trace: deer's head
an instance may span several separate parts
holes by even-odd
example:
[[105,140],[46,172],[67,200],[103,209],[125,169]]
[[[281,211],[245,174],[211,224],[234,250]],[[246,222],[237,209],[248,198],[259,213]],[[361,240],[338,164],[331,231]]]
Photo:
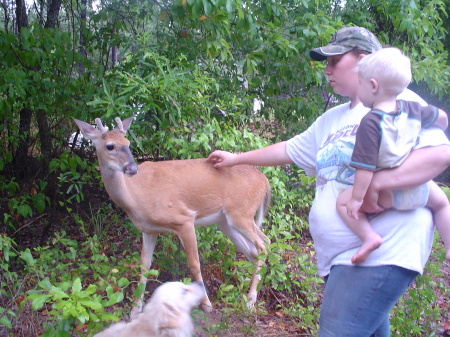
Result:
[[122,121],[117,117],[115,120],[117,124],[116,128],[110,131],[105,128],[99,118],[95,119],[98,129],[85,122],[75,119],[74,120],[85,138],[91,140],[96,149],[101,171],[107,170],[120,171],[129,176],[135,175],[137,172],[137,166],[135,163],[129,147],[130,142],[125,137],[127,131],[134,117],[132,116]]

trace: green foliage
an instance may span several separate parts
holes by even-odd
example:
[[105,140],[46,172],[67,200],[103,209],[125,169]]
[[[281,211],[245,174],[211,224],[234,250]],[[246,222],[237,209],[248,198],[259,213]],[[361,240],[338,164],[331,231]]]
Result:
[[119,214],[113,210],[112,205],[108,203],[99,208],[95,209],[89,202],[89,212],[90,213],[86,214],[87,219],[86,222],[80,214],[73,214],[75,222],[79,225],[81,230],[86,237],[93,235],[97,237],[100,240],[107,236],[110,228],[114,226],[118,226],[119,222]]
[[[449,289],[443,281],[445,277],[442,272],[442,264],[445,259],[446,251],[439,239],[439,235],[436,235],[433,247],[433,252],[432,256],[427,264],[423,275],[417,277],[414,283],[397,304],[391,317],[391,331],[399,335],[417,337],[426,335],[429,336],[436,336],[435,332],[439,329],[439,323],[442,319],[442,311],[436,294],[447,300],[449,293]],[[450,201],[450,188],[444,185],[441,186]]]
[[[90,99],[90,95],[96,91],[97,86],[87,85],[87,78],[74,76],[79,54],[73,50],[73,41],[70,34],[61,30],[41,29],[35,24],[21,31],[19,36],[0,31],[0,52],[2,61],[0,69],[0,128],[1,132],[0,143],[0,188],[2,209],[10,209],[2,215],[6,229],[14,231],[38,214],[42,214],[57,201],[51,195],[55,188],[51,175],[48,175],[48,164],[52,158],[57,158],[66,147],[71,130],[66,126],[65,119],[72,114],[77,115],[85,114],[85,101]],[[74,181],[75,177],[62,175],[62,179],[70,180],[74,187],[79,186]],[[43,138],[50,141],[45,148],[41,147]],[[76,198],[82,198],[81,193]]]
[[[61,198],[59,202],[59,206],[65,206],[71,204],[74,200],[78,203],[84,200],[83,188],[86,184],[94,182],[99,184],[100,180],[100,176],[99,173],[92,164],[86,159],[82,159],[75,154],[65,151],[58,158],[54,158],[50,163],[50,171],[59,174],[58,178],[58,186],[61,190],[60,192]],[[70,211],[70,207],[67,206],[69,211]]]
[[2,97],[0,101],[0,118],[3,130],[8,130],[8,137],[1,137],[2,144],[1,153],[3,158],[11,158],[12,149],[18,144],[18,137],[31,137],[36,138],[35,130],[25,130],[28,134],[22,134],[19,116],[19,112],[23,109],[30,109],[34,114],[42,110],[51,122],[50,126],[54,134],[55,146],[66,146],[66,141],[61,145],[62,138],[68,137],[68,128],[61,128],[61,121],[71,115],[85,115],[85,102],[90,99],[90,94],[96,90],[96,86],[87,86],[86,79],[82,77],[73,76],[76,70],[75,65],[80,61],[78,53],[74,51],[72,38],[70,34],[63,31],[48,29],[40,29],[36,26],[32,26],[28,29],[22,29],[20,37],[10,33],[0,32],[0,39],[1,53],[3,65],[0,69],[0,90]]
[[14,247],[15,243],[13,240],[6,236],[0,234],[0,298],[3,298],[0,302],[0,324],[11,330],[16,313],[12,306],[17,296],[17,290],[21,288],[21,278],[20,274],[10,268],[11,262],[17,257],[18,253]]
[[447,1],[441,0],[426,1],[412,0],[393,1],[369,0],[365,6],[361,6],[359,0],[346,1],[345,7],[339,11],[343,18],[344,23],[351,22],[357,25],[364,26],[376,32],[382,44],[392,45],[401,48],[412,60],[413,75],[414,83],[425,86],[430,94],[442,97],[448,94],[449,82],[448,47],[446,51],[444,44],[445,38],[448,34],[444,27],[444,23],[448,21],[448,14],[446,10]]
[[[53,285],[47,278],[37,283],[43,293],[34,293],[29,295],[28,299],[32,301],[32,306],[33,310],[39,310],[47,303],[51,303],[54,310],[50,311],[50,314],[59,318],[66,319],[73,318],[77,320],[82,324],[90,320],[117,320],[117,317],[109,313],[103,311],[104,307],[113,305],[123,300],[123,292],[114,292],[111,286],[106,287],[107,299],[103,299],[100,295],[96,294],[97,290],[97,286],[91,284],[83,291],[81,281],[78,276],[72,281],[66,281]],[[130,283],[125,279],[124,285]]]
[[[113,256],[106,256],[96,236],[87,239],[81,245],[76,241],[67,238],[64,232],[56,235],[49,246],[36,248],[32,250],[16,251],[13,247],[13,242],[9,237],[0,236],[0,251],[4,257],[0,265],[2,272],[2,296],[11,297],[18,291],[22,297],[26,289],[22,289],[17,272],[10,271],[10,267],[13,263],[21,265],[29,279],[27,300],[31,301],[32,309],[39,311],[46,307],[49,314],[45,336],[57,336],[66,335],[70,332],[81,336],[80,332],[74,331],[74,326],[85,327],[90,331],[98,331],[106,322],[119,320],[122,311],[117,304],[123,301],[128,292],[134,290],[133,284],[138,277],[140,271],[129,267],[139,261],[139,256],[137,252],[130,253],[124,252],[124,256],[119,260]],[[14,311],[1,307],[0,322],[11,329],[11,321],[16,315]],[[115,308],[113,313],[105,309],[109,307]],[[150,275],[158,275],[153,270]]]
[[[192,150],[206,152],[210,143],[209,132],[213,132],[208,123],[214,123],[213,119],[217,111],[225,111],[228,121],[241,120],[240,107],[244,105],[231,94],[223,104],[212,100],[218,93],[220,86],[207,73],[196,66],[191,66],[190,61],[180,54],[176,60],[170,60],[153,52],[139,52],[145,49],[145,41],[142,41],[143,46],[120,65],[119,69],[108,74],[107,81],[103,82],[103,94],[90,103],[98,117],[110,118],[119,115],[128,116],[132,114],[137,114],[137,118],[131,133],[131,138],[135,141],[137,149],[141,152],[150,151],[155,158],[161,157],[174,158],[184,157],[186,152]],[[180,142],[191,142],[191,148],[177,153]]]
[[[114,296],[123,296],[124,301],[145,290],[129,286],[139,276],[138,268],[129,268],[139,260],[137,251],[116,252],[113,241],[108,249],[100,245],[110,228],[119,222],[119,215],[107,205],[96,209],[93,202],[86,207],[89,189],[101,185],[99,174],[91,160],[84,156],[90,153],[85,146],[68,150],[68,140],[75,128],[70,116],[87,121],[101,116],[108,126],[113,117],[138,115],[129,135],[136,158],[166,159],[206,157],[213,149],[245,151],[289,138],[307,128],[326,106],[330,93],[325,87],[324,63],[310,61],[309,49],[326,44],[336,30],[345,25],[361,25],[375,32],[383,43],[398,46],[413,60],[414,87],[429,98],[448,96],[450,74],[448,48],[449,35],[448,0],[403,0],[395,1],[369,0],[323,1],[313,0],[266,2],[232,0],[176,0],[163,3],[144,1],[106,1],[93,8],[87,5],[87,21],[79,22],[80,10],[64,2],[56,29],[44,29],[34,7],[28,10],[30,26],[14,34],[15,12],[5,3],[0,42],[0,199],[3,212],[2,233],[15,233],[47,213],[62,210],[63,226],[76,223],[85,238],[77,242],[58,231],[47,246],[21,250],[8,236],[2,236],[0,323],[11,329],[20,311],[12,304],[28,289],[33,300],[52,312],[44,336],[61,336],[75,333],[72,326],[89,325],[89,330],[98,331],[105,306],[121,315],[118,303],[107,302]],[[272,242],[262,271],[262,289],[286,293],[293,303],[278,302],[275,307],[294,317],[300,326],[314,334],[317,328],[321,280],[317,276],[308,230],[307,216],[314,192],[314,180],[293,166],[279,168],[262,168],[273,188],[273,202],[263,229]],[[214,227],[198,229],[200,255],[209,272],[223,279],[218,296],[228,307],[245,312],[245,296],[253,266],[242,259],[231,242]],[[431,275],[440,275],[433,261],[428,272],[402,301],[393,321],[393,329],[401,335],[431,335],[439,316],[429,284]],[[161,235],[154,259],[161,270],[177,271],[172,275],[183,277],[179,261],[185,261],[183,249],[174,235]],[[264,102],[260,111],[254,111],[254,99]],[[137,236],[136,229],[127,221],[123,226]],[[441,284],[432,287],[443,292]]]
[[7,205],[9,212],[5,212],[3,215],[3,223],[13,230],[18,230],[18,224],[24,225],[23,220],[31,217],[35,214],[42,214],[49,205],[50,207],[50,199],[44,194],[47,185],[47,181],[39,181],[39,184],[34,184],[31,188],[31,190],[26,193],[20,190],[19,184],[15,182],[14,178],[8,183],[0,184],[0,191],[2,191],[6,194]]
[[400,300],[397,304],[391,317],[391,331],[399,335],[417,337],[426,335],[433,336],[438,329],[440,324],[442,311],[437,301],[436,293],[444,294],[444,298],[447,298],[448,290],[443,282],[437,282],[433,279],[437,277],[442,277],[441,267],[442,259],[437,260],[439,261],[431,260],[427,265],[424,275],[416,277],[415,282],[405,295]]

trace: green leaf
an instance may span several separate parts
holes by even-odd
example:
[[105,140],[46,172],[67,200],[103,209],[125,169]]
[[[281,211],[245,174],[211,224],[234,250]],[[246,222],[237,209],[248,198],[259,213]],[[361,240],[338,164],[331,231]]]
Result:
[[36,262],[31,253],[30,249],[28,247],[26,250],[21,252],[20,254],[20,258],[24,260],[29,266],[32,266],[36,264]]
[[28,217],[32,215],[33,213],[31,207],[27,204],[25,205],[19,205],[17,208],[17,213],[22,216],[24,217]]
[[156,277],[159,276],[159,271],[154,269],[149,269],[151,270],[146,271],[144,274],[145,277],[149,277],[152,276]]
[[38,310],[42,308],[48,301],[52,296],[51,295],[43,294],[32,294],[27,297],[32,300],[32,309],[34,310]]
[[81,291],[82,289],[81,280],[78,276],[73,283],[72,288],[72,294],[74,295],[78,295]]
[[99,310],[103,308],[102,304],[91,299],[81,299],[77,302],[79,303],[86,307],[88,307],[94,310]]
[[403,32],[411,29],[413,25],[412,21],[409,19],[404,19],[406,20],[402,20],[401,25],[400,23],[399,31]]
[[122,301],[124,298],[123,292],[121,291],[119,291],[115,293],[108,293],[108,300],[102,302],[102,303],[104,307],[111,306]]
[[229,14],[234,14],[235,4],[236,3],[232,0],[226,0],[226,9]]
[[90,295],[95,294],[97,291],[97,286],[92,284],[90,285],[89,285],[87,289],[83,291],[80,292],[80,297],[86,297]]
[[123,277],[119,279],[118,282],[118,286],[122,288],[123,288],[129,285],[130,283],[131,282],[127,279]]
[[8,329],[12,329],[12,324],[8,317],[4,316],[0,317],[0,324],[1,324],[8,328]]
[[116,322],[120,320],[121,319],[114,314],[107,312],[102,312],[102,313],[98,315],[100,315],[102,320],[105,321],[112,321]]
[[139,283],[138,287],[135,289],[134,294],[135,298],[140,298],[142,294],[143,294],[145,290],[145,286],[147,286],[143,283]]
[[38,285],[43,289],[49,291],[51,290],[53,286],[48,278],[43,279],[42,281],[38,282]]
[[228,286],[224,286],[220,288],[223,292],[227,292],[231,291],[234,287],[234,285],[226,285]]
[[[194,18],[198,18],[202,15],[203,3],[201,0],[196,0],[193,5],[192,8],[192,15]],[[170,114],[169,117],[171,117]]]
[[34,207],[36,208],[39,214],[42,214],[45,209],[46,205],[46,202],[45,195],[44,195],[40,193],[32,196],[32,199]]
[[212,9],[212,4],[208,1],[210,0],[203,0],[204,14],[208,16],[211,15]]
[[52,286],[51,293],[53,297],[54,300],[60,300],[65,298],[69,298],[70,296],[61,289],[57,287]]

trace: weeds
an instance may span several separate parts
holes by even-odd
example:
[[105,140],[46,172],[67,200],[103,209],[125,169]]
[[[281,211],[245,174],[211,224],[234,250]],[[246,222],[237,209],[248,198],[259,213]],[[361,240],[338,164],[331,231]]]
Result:
[[[68,333],[83,335],[82,331],[98,331],[105,323],[119,320],[123,313],[123,300],[127,295],[133,297],[130,292],[130,286],[138,277],[139,271],[129,266],[138,265],[139,255],[135,254],[126,256],[119,260],[112,256],[108,257],[103,251],[95,235],[80,244],[76,241],[66,237],[66,233],[62,232],[55,235],[51,242],[51,246],[39,247],[32,250],[28,249],[18,252],[13,249],[14,242],[6,236],[2,236],[0,242],[1,251],[4,257],[1,264],[2,272],[2,297],[16,293],[27,301],[31,301],[32,309],[45,314],[48,318],[42,327],[45,331],[43,336],[63,336]],[[8,309],[2,306],[0,322],[8,329],[12,328],[15,315],[22,308],[14,308],[10,300]],[[9,271],[10,264],[15,264],[24,271],[20,275],[26,275],[27,283],[27,290],[22,285],[18,273]]]
[[[140,274],[138,249],[133,248],[131,243],[140,235],[128,220],[118,227],[119,214],[108,205],[96,210],[91,207],[85,217],[73,215],[85,238],[75,240],[63,231],[56,232],[46,245],[32,249],[18,250],[13,240],[6,235],[0,236],[0,280],[1,284],[0,319],[0,333],[12,335],[18,319],[24,310],[33,310],[28,314],[36,317],[39,333],[43,336],[91,336],[112,322],[119,320],[129,312],[132,300],[144,292],[144,287],[136,285]],[[306,336],[315,336],[318,328],[318,309],[321,301],[322,281],[317,275],[312,244],[308,238],[306,217],[311,200],[312,179],[305,176],[300,172],[269,168],[264,172],[270,177],[273,188],[273,201],[264,229],[271,241],[261,272],[260,296],[254,311],[248,311],[246,295],[254,266],[239,253],[229,239],[214,226],[197,228],[198,245],[205,278],[217,280],[217,288],[212,297],[220,304],[222,316],[216,321],[208,321],[208,317],[196,309],[193,314],[195,321],[202,324],[204,332],[209,336],[215,336],[239,320],[239,336],[254,336],[258,334],[256,323],[269,313],[282,316]],[[448,298],[449,292],[440,267],[445,255],[437,235],[432,257],[427,265],[426,273],[417,279],[415,283],[394,309],[391,321],[393,333],[404,336],[435,336],[446,307],[439,298]],[[158,282],[183,278],[189,273],[181,244],[175,235],[168,233],[160,236],[154,259],[156,270],[149,270],[148,275]],[[111,236],[107,232],[114,226],[128,234],[107,244]],[[298,179],[285,179],[293,173]],[[159,270],[164,271],[165,275],[159,275]]]

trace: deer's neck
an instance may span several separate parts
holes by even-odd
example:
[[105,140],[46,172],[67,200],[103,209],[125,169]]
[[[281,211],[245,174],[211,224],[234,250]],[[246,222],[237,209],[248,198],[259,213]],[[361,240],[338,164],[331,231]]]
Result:
[[129,178],[127,177],[121,172],[114,170],[109,169],[105,169],[101,171],[102,179],[109,196],[114,202],[118,206],[123,209],[128,213],[133,208],[136,203],[135,197],[131,189]]

